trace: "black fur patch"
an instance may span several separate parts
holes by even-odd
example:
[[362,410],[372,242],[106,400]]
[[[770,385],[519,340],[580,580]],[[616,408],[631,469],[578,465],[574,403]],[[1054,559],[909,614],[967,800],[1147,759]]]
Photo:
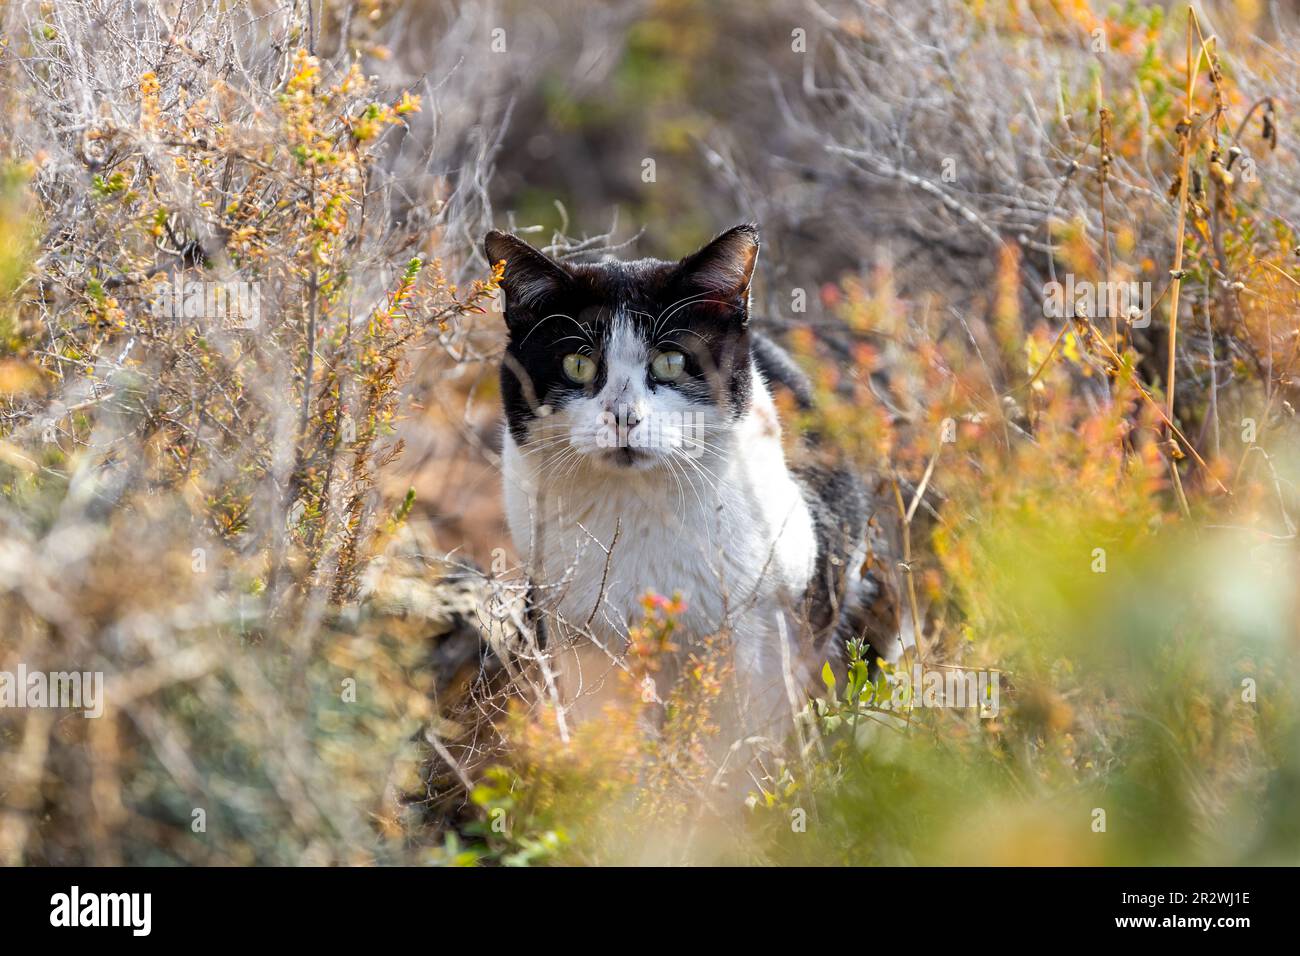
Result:
[[[890,514],[880,493],[873,493],[856,474],[846,469],[811,465],[792,468],[812,514],[818,549],[816,569],[805,596],[805,613],[813,628],[815,644],[830,657],[842,659],[848,640],[864,640],[879,653],[891,648],[897,639],[899,598],[896,572],[890,556],[896,552],[881,526]],[[867,552],[859,580],[854,581],[849,573],[853,561],[863,561],[862,546],[865,542]]]
[[813,386],[807,376],[786,351],[767,336],[760,333],[754,333],[752,341],[752,352],[755,363],[768,382],[779,384],[790,390],[800,408],[806,410],[811,409],[814,404]]

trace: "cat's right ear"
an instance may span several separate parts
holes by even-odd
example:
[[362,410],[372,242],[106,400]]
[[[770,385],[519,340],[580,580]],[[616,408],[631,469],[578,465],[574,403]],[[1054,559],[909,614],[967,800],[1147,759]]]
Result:
[[504,261],[504,272],[501,285],[505,292],[508,320],[512,310],[528,311],[540,301],[560,288],[568,281],[569,275],[559,264],[514,235],[494,230],[485,235],[484,250],[491,265]]

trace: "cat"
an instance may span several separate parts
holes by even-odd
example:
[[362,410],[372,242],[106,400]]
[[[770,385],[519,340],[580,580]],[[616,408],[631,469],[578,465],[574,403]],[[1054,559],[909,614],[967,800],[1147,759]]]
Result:
[[678,629],[693,638],[729,634],[737,695],[733,733],[777,737],[828,661],[840,673],[847,640],[864,640],[877,657],[893,661],[899,652],[896,588],[879,564],[867,573],[872,498],[863,482],[845,469],[788,467],[772,387],[787,387],[803,407],[813,400],[808,380],[785,351],[750,325],[750,288],[761,244],[755,224],[736,225],[680,261],[614,259],[578,264],[553,259],[511,234],[492,231],[483,244],[490,263],[504,262],[504,309],[508,341],[499,373],[505,420],[502,454],[506,516],[515,548],[528,567],[564,706],[588,716],[607,700],[605,683],[627,646],[628,626],[641,618],[645,591],[684,598]]

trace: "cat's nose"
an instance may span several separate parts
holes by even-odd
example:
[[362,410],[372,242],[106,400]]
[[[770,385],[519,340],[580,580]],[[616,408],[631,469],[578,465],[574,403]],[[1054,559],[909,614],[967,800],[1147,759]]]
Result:
[[630,393],[630,382],[624,380],[618,387],[611,387],[603,403],[605,411],[616,416],[629,427],[641,420],[644,416],[637,411],[636,403]]
[[620,407],[626,405],[624,398],[630,384],[625,380],[617,384],[612,382],[608,384],[603,394],[599,397],[604,411],[610,413],[616,413]]

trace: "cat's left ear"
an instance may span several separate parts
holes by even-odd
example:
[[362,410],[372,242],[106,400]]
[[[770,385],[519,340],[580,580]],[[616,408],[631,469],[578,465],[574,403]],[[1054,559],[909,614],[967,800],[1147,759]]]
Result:
[[484,251],[489,263],[505,262],[505,269],[501,284],[506,294],[507,318],[513,310],[528,311],[539,301],[562,288],[569,280],[569,276],[559,264],[514,235],[493,230],[485,236]]
[[734,227],[721,234],[695,253],[682,259],[677,268],[679,280],[698,294],[711,294],[714,298],[729,303],[738,302],[743,305],[747,303],[749,289],[759,250],[759,235],[757,226],[751,222]]

